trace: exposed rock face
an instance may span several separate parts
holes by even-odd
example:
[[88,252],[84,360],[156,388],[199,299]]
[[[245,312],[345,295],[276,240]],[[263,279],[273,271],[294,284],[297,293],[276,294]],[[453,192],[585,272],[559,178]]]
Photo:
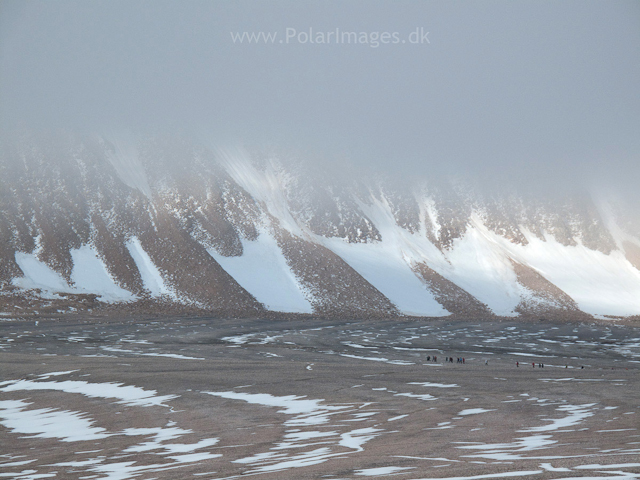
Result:
[[448,280],[429,267],[424,263],[415,264],[415,270],[425,282],[427,288],[433,292],[436,300],[446,308],[450,312],[460,317],[489,317],[493,316],[491,310],[484,304],[454,283]]
[[234,315],[265,315],[265,294],[278,296],[279,311],[338,316],[441,315],[449,313],[464,317],[568,312],[607,315],[637,315],[640,311],[640,240],[633,235],[640,231],[632,214],[612,220],[587,196],[565,196],[561,202],[497,192],[490,195],[459,184],[391,183],[383,179],[335,178],[301,163],[280,160],[274,155],[250,155],[243,151],[214,151],[183,139],[147,138],[135,142],[63,134],[39,137],[24,135],[0,142],[0,300],[5,311],[61,311],[102,308],[179,309]]
[[623,246],[626,258],[636,269],[640,270],[640,248],[637,244],[627,241],[623,242]]
[[92,242],[95,246],[101,258],[104,258],[104,265],[117,284],[136,295],[144,295],[144,287],[141,275],[129,251],[126,247],[126,240],[125,236],[117,232],[115,233],[111,232],[102,217],[94,214],[90,220],[95,232],[92,236]]
[[277,236],[279,245],[293,272],[309,294],[315,312],[324,315],[336,315],[345,316],[360,315],[381,316],[398,315],[398,310],[394,305],[342,259],[324,246],[314,242],[309,242],[294,236],[285,230],[279,229]]
[[575,301],[564,292],[546,279],[539,273],[530,267],[512,260],[512,264],[519,283],[526,288],[531,291],[532,295],[528,298],[524,298],[520,304],[516,307],[519,312],[528,313],[547,313],[556,309],[566,310],[575,312],[580,311]]

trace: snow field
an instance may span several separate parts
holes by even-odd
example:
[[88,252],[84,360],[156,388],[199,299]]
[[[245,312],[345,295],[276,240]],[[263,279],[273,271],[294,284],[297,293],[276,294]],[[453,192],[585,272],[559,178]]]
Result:
[[[238,459],[233,462],[254,466],[246,474],[258,474],[308,466],[323,463],[334,457],[342,457],[346,454],[363,451],[367,442],[383,433],[382,429],[370,427],[352,429],[342,433],[338,430],[346,428],[344,423],[330,426],[331,430],[307,430],[328,423],[334,415],[346,415],[353,417],[348,421],[355,422],[366,420],[379,412],[358,412],[359,408],[354,405],[324,405],[324,400],[308,399],[302,396],[276,396],[269,394],[256,394],[230,391],[220,392],[207,391],[203,393],[223,398],[239,400],[255,405],[279,408],[278,412],[293,417],[283,423],[287,427],[298,427],[286,431],[283,442],[276,444],[268,451],[255,454],[249,457]],[[319,448],[299,453],[301,447],[309,447],[318,445]]]
[[601,252],[589,249],[580,243],[575,246],[565,246],[556,241],[553,236],[546,234],[544,242],[526,229],[520,228],[530,244],[523,246],[515,244],[497,235],[492,234],[494,239],[506,253],[522,263],[530,266],[574,299],[582,311],[596,315],[632,315],[640,313],[640,272],[632,266],[621,251],[616,250],[607,255]]
[[304,290],[293,273],[275,239],[266,229],[262,229],[257,240],[253,241],[242,239],[243,251],[242,256],[228,257],[221,255],[213,249],[208,249],[209,254],[245,289],[267,308],[274,311],[301,313],[312,313],[313,309]]
[[93,246],[85,245],[77,249],[70,250],[73,263],[73,268],[71,274],[71,279],[74,285],[70,286],[63,277],[37,258],[36,253],[28,254],[20,252],[15,253],[16,262],[23,272],[25,276],[12,279],[14,285],[24,289],[41,289],[45,294],[47,298],[54,298],[55,293],[94,294],[99,296],[101,301],[110,303],[135,300],[135,296],[118,285],[109,274],[106,267]]

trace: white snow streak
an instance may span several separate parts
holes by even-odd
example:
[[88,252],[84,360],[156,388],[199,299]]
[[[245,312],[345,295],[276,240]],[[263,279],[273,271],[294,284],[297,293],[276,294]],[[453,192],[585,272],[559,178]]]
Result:
[[157,297],[164,295],[169,295],[175,298],[175,294],[165,283],[158,269],[142,246],[138,237],[132,237],[126,244],[128,250],[135,262],[143,281],[144,287],[151,292],[152,296]]
[[23,272],[25,276],[12,279],[13,285],[25,289],[42,289],[44,298],[50,298],[57,293],[88,294],[95,294],[99,296],[101,301],[109,302],[133,301],[136,297],[126,290],[117,285],[111,276],[94,248],[88,245],[84,245],[78,249],[74,249],[70,251],[73,262],[71,276],[74,286],[70,286],[63,277],[37,258],[35,253],[30,254],[19,252],[15,254],[16,262]]
[[108,302],[129,301],[135,298],[131,293],[117,285],[107,270],[103,262],[99,257],[95,249],[88,245],[84,245],[78,249],[71,250],[71,254],[73,262],[73,269],[71,275],[71,279],[79,290],[99,294],[102,300]]
[[262,229],[257,240],[253,241],[242,239],[243,249],[243,255],[234,257],[226,257],[218,253],[213,249],[207,249],[210,255],[245,289],[270,310],[276,311],[302,313],[312,313],[313,309],[302,288],[288,264],[275,239],[266,231]]
[[60,293],[75,293],[75,290],[67,284],[63,277],[38,259],[35,254],[29,254],[21,252],[16,252],[15,256],[16,262],[25,275],[22,277],[17,277],[12,280],[12,284],[23,289],[41,289],[45,294],[45,299],[47,293],[50,295],[55,292]]

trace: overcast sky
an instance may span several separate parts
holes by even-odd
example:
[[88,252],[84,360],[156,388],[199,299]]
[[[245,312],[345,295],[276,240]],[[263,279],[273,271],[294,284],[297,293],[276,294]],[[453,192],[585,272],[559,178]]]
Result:
[[[348,158],[357,165],[424,174],[437,170],[492,174],[505,171],[531,178],[582,179],[606,170],[622,182],[637,184],[640,179],[640,1],[502,1],[480,2],[368,1],[333,2],[159,1],[1,1],[0,6],[0,112],[2,127],[67,128],[89,131],[189,132],[210,138],[212,142],[278,145],[327,156]],[[277,33],[273,43],[233,42],[232,33]],[[336,31],[359,33],[358,43],[345,44],[325,34]],[[327,43],[311,43],[302,33],[323,34]],[[391,43],[374,45],[385,31]]]

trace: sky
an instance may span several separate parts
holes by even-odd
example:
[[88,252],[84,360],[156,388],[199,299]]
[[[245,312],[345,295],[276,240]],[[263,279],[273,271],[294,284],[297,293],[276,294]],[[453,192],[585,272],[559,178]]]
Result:
[[[439,172],[554,184],[587,183],[605,176],[621,189],[633,190],[640,179],[640,2],[634,1],[339,1],[32,1],[0,0],[0,124],[5,132],[17,128],[67,129],[93,132],[188,133],[218,145],[270,145],[295,150],[316,158],[345,159],[358,167],[407,176],[428,176]],[[243,33],[272,36],[255,44],[238,40]],[[348,32],[358,33],[356,43]]]

